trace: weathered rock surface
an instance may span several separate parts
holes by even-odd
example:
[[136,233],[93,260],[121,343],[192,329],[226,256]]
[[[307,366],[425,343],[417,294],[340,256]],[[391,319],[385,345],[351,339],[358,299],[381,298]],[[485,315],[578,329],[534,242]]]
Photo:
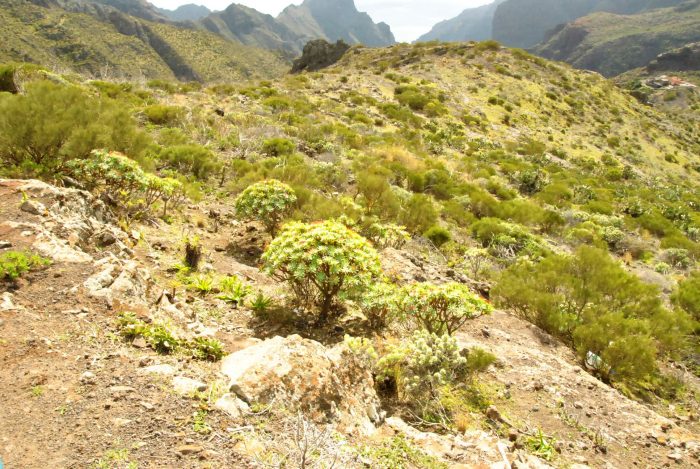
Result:
[[333,44],[323,39],[318,39],[309,42],[304,46],[302,56],[294,61],[292,69],[292,73],[298,73],[304,71],[316,71],[330,66],[339,61],[350,48],[348,44],[342,40],[339,40]]
[[318,422],[334,421],[346,426],[357,426],[361,432],[372,432],[374,423],[381,419],[380,405],[375,390],[371,373],[360,365],[353,355],[342,345],[330,349],[315,341],[294,335],[287,337],[274,337],[230,355],[222,361],[222,372],[230,379],[229,388],[232,393],[247,404],[264,404],[273,407],[277,404],[289,408],[295,408],[307,413],[310,418]]
[[128,236],[122,231],[112,224],[112,217],[104,204],[87,192],[75,189],[56,187],[37,180],[0,180],[0,197],[8,204],[17,203],[16,216],[10,216],[0,224],[6,238],[11,234],[31,239],[33,249],[56,262],[79,263],[90,262],[94,259],[88,250],[94,249],[96,238],[110,240],[109,246],[110,251],[121,257],[129,257]]

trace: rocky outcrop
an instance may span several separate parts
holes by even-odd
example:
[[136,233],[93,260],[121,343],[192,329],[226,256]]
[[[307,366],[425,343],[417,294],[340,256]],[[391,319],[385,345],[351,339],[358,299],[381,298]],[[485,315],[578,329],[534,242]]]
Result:
[[379,400],[375,391],[372,375],[344,345],[328,348],[315,341],[294,335],[287,337],[276,337],[258,343],[228,356],[222,362],[221,371],[229,380],[229,393],[219,404],[219,408],[229,408],[228,413],[235,414],[239,402],[249,405],[267,405],[273,410],[280,408],[300,410],[316,422],[334,422],[347,430],[354,428],[363,433],[370,433],[382,419]]
[[339,61],[350,48],[348,44],[339,39],[334,45],[323,39],[318,39],[308,42],[304,47],[302,56],[294,61],[292,69],[292,73],[298,73],[304,71],[316,71],[330,66]]
[[290,5],[278,16],[277,20],[300,36],[303,42],[319,38],[323,38],[331,41],[342,40],[350,44],[362,44],[372,47],[380,47],[395,44],[395,39],[387,23],[374,23],[371,17],[366,13],[358,11],[353,0],[305,0],[300,6]]
[[20,237],[31,242],[32,248],[40,254],[57,262],[78,263],[93,261],[92,253],[96,247],[113,252],[118,257],[129,258],[131,254],[128,246],[130,242],[127,235],[112,224],[112,217],[104,203],[87,192],[75,189],[56,187],[37,180],[0,180],[0,197],[5,205],[2,215],[4,219],[0,224],[0,229],[3,233],[3,238]]
[[646,69],[650,72],[663,71],[695,71],[700,70],[700,42],[695,42],[674,50],[663,53],[659,55],[647,65]]
[[156,8],[156,11],[162,15],[173,21],[181,22],[188,21],[195,21],[207,16],[212,13],[206,6],[193,4],[186,4],[178,7],[174,10]]

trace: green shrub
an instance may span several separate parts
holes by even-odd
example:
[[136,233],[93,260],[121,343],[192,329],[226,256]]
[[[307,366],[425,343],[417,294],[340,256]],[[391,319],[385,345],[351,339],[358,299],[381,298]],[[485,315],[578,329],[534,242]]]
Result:
[[436,398],[440,388],[463,378],[467,371],[467,360],[460,352],[456,339],[446,334],[440,336],[424,330],[415,331],[411,339],[399,346],[391,349],[388,354],[379,359],[376,367],[379,381],[390,380],[396,383],[400,397],[414,399]]
[[185,114],[185,109],[178,106],[171,106],[159,104],[155,104],[144,108],[143,112],[148,121],[154,124],[171,127],[176,126],[180,124]]
[[407,202],[403,205],[402,210],[399,216],[399,222],[406,227],[409,232],[414,233],[421,233],[427,230],[437,222],[438,217],[438,213],[434,203],[431,197],[424,194],[413,194]]
[[140,337],[144,338],[150,347],[161,354],[186,353],[199,360],[219,361],[225,354],[222,344],[217,340],[213,338],[197,337],[191,340],[181,338],[174,334],[166,324],[158,322],[148,323],[136,317],[135,313],[125,312],[120,314],[117,320],[117,328],[121,336],[130,341]]
[[0,254],[0,280],[8,280],[13,281],[17,279],[27,272],[37,269],[50,264],[50,261],[38,255],[27,252],[19,251],[8,251]]
[[205,179],[220,167],[220,165],[215,156],[208,148],[199,145],[191,144],[178,145],[170,146],[162,150],[159,155],[159,159],[167,164],[167,168],[174,170],[180,173],[188,173],[193,175],[199,179]]
[[686,279],[680,282],[676,291],[672,297],[673,304],[684,310],[693,317],[695,321],[700,321],[700,271],[695,271],[689,275]]
[[274,237],[280,223],[290,212],[297,199],[294,190],[289,186],[276,180],[267,180],[252,185],[245,189],[235,200],[235,208],[238,216],[247,219],[254,219],[263,223],[270,234]]
[[529,196],[541,191],[549,182],[549,180],[546,172],[540,169],[533,169],[516,173],[515,178],[521,193]]
[[373,284],[362,296],[359,302],[360,307],[367,320],[371,329],[378,330],[390,323],[397,316],[398,312],[399,290],[395,285],[384,282],[378,282]]
[[297,298],[302,304],[319,306],[321,322],[327,319],[335,301],[362,294],[381,272],[378,254],[371,246],[368,241],[342,224],[334,221],[326,221],[322,223],[310,224],[291,222],[284,226],[280,234],[270,245],[263,255],[264,269],[268,274],[275,275],[289,283]]
[[395,249],[399,249],[405,245],[405,243],[411,239],[410,234],[401,226],[391,223],[387,224],[377,223],[373,223],[366,229],[366,237],[376,246],[380,248],[385,248],[390,247]]
[[436,285],[428,283],[416,283],[403,287],[399,293],[398,307],[402,319],[410,321],[432,333],[441,334],[452,334],[469,320],[484,314],[489,314],[492,310],[491,306],[475,294],[465,285],[453,282],[440,285]]
[[450,231],[438,225],[434,225],[425,232],[423,236],[431,241],[436,247],[440,247],[452,239]]
[[356,190],[360,197],[359,201],[365,208],[367,214],[374,214],[381,217],[386,217],[397,213],[399,206],[399,201],[388,181],[389,171],[375,166],[356,173],[357,184]]
[[281,156],[293,154],[296,150],[296,146],[294,142],[290,140],[285,138],[275,137],[276,138],[271,138],[264,141],[262,147],[262,151],[266,154],[272,156]]
[[517,263],[505,271],[492,291],[492,296],[498,305],[512,310],[515,314],[563,340],[578,351],[582,361],[589,351],[603,358],[608,369],[599,371],[608,375],[610,370],[616,370],[611,379],[641,381],[650,373],[649,356],[652,364],[658,349],[674,354],[682,347],[690,326],[684,314],[671,314],[663,307],[658,288],[643,282],[623,268],[603,250],[581,245],[573,255],[551,255],[538,263],[527,261]]
[[144,172],[135,161],[119,153],[100,150],[94,150],[89,159],[71,161],[67,165],[71,175],[84,184],[86,188],[98,194],[101,198],[111,201],[116,209],[126,216],[137,218],[148,213],[155,203],[159,201],[163,203],[163,216],[167,215],[168,203],[171,208],[176,208],[186,200],[183,184],[173,178],[163,178]]
[[252,293],[252,288],[248,285],[247,285],[236,276],[227,276],[219,280],[219,289],[222,293],[216,297],[230,303],[237,305],[243,305],[246,298]]
[[91,97],[78,88],[41,81],[27,84],[24,94],[0,96],[0,162],[5,173],[23,177],[39,177],[54,179],[65,169],[65,165],[69,160],[87,158],[93,149],[107,147],[127,154],[135,158],[140,158],[149,142],[147,135],[140,131],[127,110],[115,101]]

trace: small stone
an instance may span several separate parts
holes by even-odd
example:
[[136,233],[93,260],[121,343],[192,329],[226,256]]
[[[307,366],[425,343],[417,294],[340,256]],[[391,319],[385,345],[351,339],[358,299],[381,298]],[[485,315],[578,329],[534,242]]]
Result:
[[579,409],[583,409],[584,405],[580,402],[576,401],[578,402],[574,402],[574,408]]
[[226,413],[233,418],[237,418],[241,417],[243,413],[249,411],[249,406],[243,401],[233,394],[227,393],[219,399],[215,403],[214,407]]
[[114,417],[113,422],[117,427],[122,427],[127,425],[131,423],[133,421],[132,420],[121,418],[115,418]]
[[89,371],[85,371],[80,377],[80,383],[88,385],[92,385],[96,383],[96,375],[93,373]]
[[45,207],[41,203],[28,200],[26,200],[20,205],[20,209],[25,212],[35,215],[39,215],[45,211]]
[[683,457],[683,456],[681,453],[677,452],[673,452],[669,454],[668,453],[667,457],[677,463],[679,463],[682,461]]
[[118,241],[117,240],[116,236],[112,233],[108,231],[105,231],[100,234],[98,238],[98,244],[100,247],[104,247],[109,246],[114,244]]
[[166,364],[158,364],[149,366],[143,368],[142,372],[145,373],[163,375],[169,376],[174,375],[176,370],[173,366]]
[[542,382],[538,382],[534,383],[533,387],[535,391],[540,391],[544,389],[544,386]]
[[133,340],[132,345],[137,348],[146,348],[148,345],[145,339],[141,336],[140,336],[138,337],[137,337]]
[[195,454],[199,453],[203,451],[203,448],[201,446],[193,444],[189,444],[187,445],[183,445],[177,448],[177,452],[182,455],[186,455]]
[[139,358],[139,367],[145,367],[149,365],[153,362],[153,359],[150,357],[146,356]]
[[502,422],[503,420],[502,416],[498,410],[495,406],[489,406],[486,411],[486,417],[490,419],[497,422]]
[[519,434],[518,430],[514,428],[510,428],[508,432],[508,437],[509,441],[513,442],[517,441]]
[[154,409],[155,407],[154,405],[148,402],[142,401],[139,404],[144,408],[149,411]]
[[0,249],[6,249],[12,247],[12,243],[8,241],[0,240]]
[[172,382],[174,389],[178,394],[185,395],[190,395],[197,391],[203,392],[207,389],[207,385],[205,383],[190,378],[179,376],[174,377]]
[[110,387],[110,392],[113,394],[125,394],[130,393],[135,391],[136,390],[132,387],[128,386],[121,386],[117,385],[119,386],[114,386]]

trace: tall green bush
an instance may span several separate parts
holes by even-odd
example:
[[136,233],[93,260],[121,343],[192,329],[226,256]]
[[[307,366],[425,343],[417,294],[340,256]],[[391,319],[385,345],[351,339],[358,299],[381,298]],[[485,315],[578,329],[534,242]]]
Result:
[[466,285],[454,282],[438,285],[427,283],[416,283],[405,286],[398,294],[398,308],[403,319],[411,321],[431,333],[440,334],[452,334],[469,320],[492,311],[491,306],[477,295],[470,291]]
[[86,158],[94,148],[109,148],[126,154],[137,159],[141,157],[150,140],[138,127],[126,109],[111,100],[92,97],[76,87],[56,84],[46,81],[28,83],[24,94],[9,94],[0,96],[0,161],[3,167],[3,172],[26,177],[42,177],[51,179],[65,169],[65,165],[69,160]]
[[320,313],[319,320],[324,321],[328,318],[335,301],[362,294],[381,273],[379,258],[377,253],[365,239],[339,222],[329,220],[321,223],[309,224],[298,222],[291,222],[285,225],[278,237],[274,239],[263,255],[264,269],[268,274],[275,275],[289,284],[300,302],[308,306],[314,305],[318,307]]
[[290,212],[297,199],[295,191],[288,185],[276,180],[268,180],[253,184],[244,190],[235,200],[235,208],[238,215],[245,219],[254,219],[263,223],[269,233],[274,236],[280,223]]

